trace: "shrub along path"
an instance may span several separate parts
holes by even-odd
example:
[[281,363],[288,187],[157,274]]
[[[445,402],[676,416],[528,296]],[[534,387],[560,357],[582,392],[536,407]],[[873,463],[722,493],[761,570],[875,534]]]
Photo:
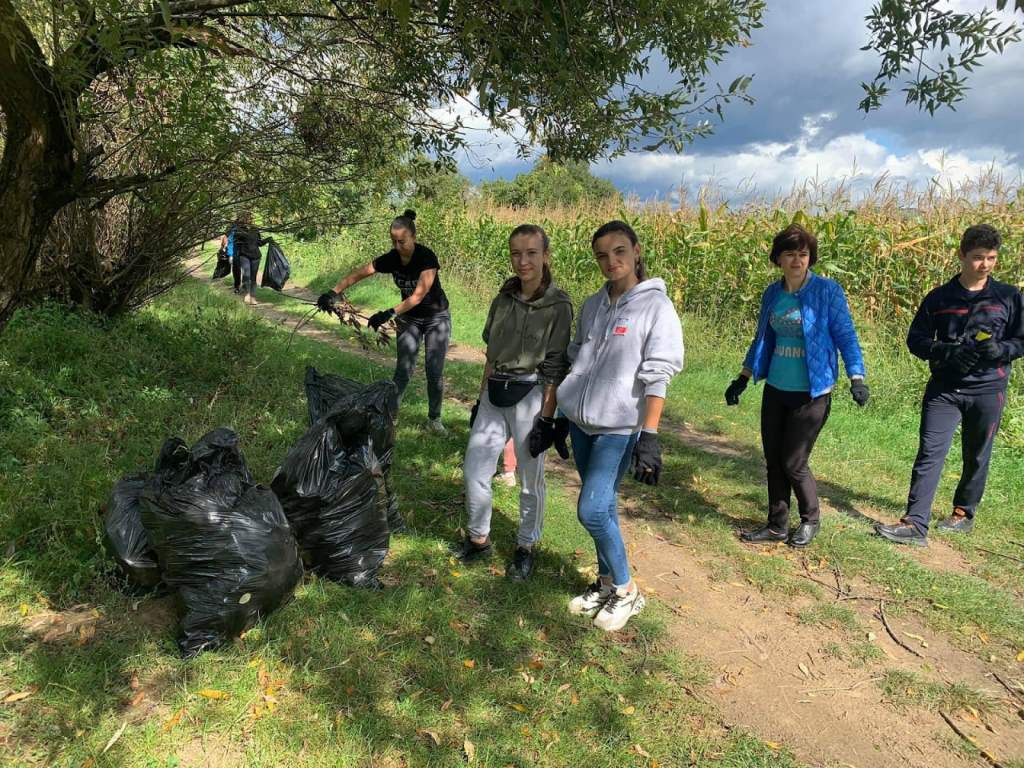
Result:
[[[710,504],[732,529],[752,522],[715,501],[716,492],[699,475],[701,465],[743,463],[752,474],[744,490],[760,494],[759,458],[725,437],[699,430],[671,414],[663,425],[667,451],[684,453],[697,472],[685,479],[671,466],[657,492],[626,482],[626,536],[638,580],[664,617],[668,635],[681,652],[701,656],[711,671],[711,685],[687,692],[721,710],[725,727],[742,726],[772,745],[784,745],[809,764],[828,766],[965,766],[987,761],[977,748],[956,734],[943,715],[1004,766],[1024,766],[1024,689],[1010,691],[1020,685],[1021,666],[1006,663],[1011,645],[989,654],[974,653],[914,612],[913,602],[865,575],[846,576],[840,564],[844,559],[818,544],[801,554],[782,545],[765,549],[750,549],[710,531],[686,508]],[[873,509],[847,501],[826,479],[822,484],[825,524],[821,539],[832,539],[879,516]],[[936,540],[927,551],[903,550],[892,554],[930,571],[970,576],[971,566],[953,548]],[[299,332],[347,351],[357,350],[349,333],[312,323]],[[456,375],[449,383],[448,400],[464,408],[472,403],[473,376]],[[480,370],[483,351],[466,344],[453,346],[451,361]],[[254,311],[276,324],[295,324],[295,313],[277,304],[262,303]],[[576,493],[579,483],[571,467],[553,458],[548,465],[558,484]],[[593,578],[590,551],[577,549],[573,556],[583,576]],[[386,367],[393,363],[388,351],[363,353]],[[312,292],[293,285],[287,292],[314,300]]]

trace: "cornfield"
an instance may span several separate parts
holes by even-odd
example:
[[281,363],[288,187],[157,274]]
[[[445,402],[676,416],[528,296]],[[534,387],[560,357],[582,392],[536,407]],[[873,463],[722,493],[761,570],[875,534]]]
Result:
[[[753,319],[760,294],[777,273],[768,258],[772,236],[794,220],[815,231],[819,241],[817,271],[838,281],[845,289],[856,317],[871,324],[904,331],[925,292],[957,273],[956,251],[962,231],[972,223],[988,222],[999,228],[1004,237],[997,277],[1013,284],[1024,284],[1024,262],[1020,256],[1024,240],[1024,187],[1007,184],[996,175],[988,175],[956,186],[933,183],[923,192],[882,178],[856,203],[843,185],[824,188],[809,181],[782,198],[759,200],[731,208],[712,189],[703,190],[695,204],[674,209],[628,203],[622,209],[513,209],[471,205],[424,205],[419,208],[420,239],[436,250],[445,270],[489,292],[508,273],[507,234],[517,223],[530,222],[542,225],[551,237],[553,270],[559,284],[578,300],[598,289],[601,280],[590,250],[590,236],[599,225],[613,218],[625,219],[635,228],[643,246],[649,274],[663,278],[678,307],[716,323],[745,326]],[[367,257],[378,254],[382,237],[377,224],[371,232],[348,231],[349,245]]]

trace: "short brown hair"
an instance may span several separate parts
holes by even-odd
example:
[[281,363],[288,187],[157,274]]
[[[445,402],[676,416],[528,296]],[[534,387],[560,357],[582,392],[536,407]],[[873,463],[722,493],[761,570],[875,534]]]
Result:
[[770,259],[774,265],[778,265],[781,253],[790,250],[799,250],[805,248],[809,251],[809,265],[813,266],[817,260],[817,240],[814,234],[799,224],[793,223],[781,231],[774,237],[770,254]]

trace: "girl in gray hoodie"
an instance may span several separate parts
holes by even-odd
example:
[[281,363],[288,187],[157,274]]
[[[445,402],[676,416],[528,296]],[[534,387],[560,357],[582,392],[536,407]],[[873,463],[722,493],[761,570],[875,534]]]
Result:
[[608,631],[620,629],[643,608],[644,599],[631,577],[617,514],[616,494],[623,475],[630,468],[636,480],[656,486],[662,466],[657,434],[668,383],[682,369],[684,352],[681,323],[662,280],[646,278],[639,241],[631,226],[614,220],[596,230],[591,246],[607,284],[583,303],[574,339],[567,349],[572,368],[557,390],[557,405],[567,421],[575,459],[582,482],[577,516],[596,542],[599,578],[569,604],[570,612],[594,616],[594,625]]

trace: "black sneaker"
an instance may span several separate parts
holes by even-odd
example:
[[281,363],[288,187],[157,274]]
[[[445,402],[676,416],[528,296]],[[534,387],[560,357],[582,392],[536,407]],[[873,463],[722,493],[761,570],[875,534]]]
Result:
[[944,532],[965,533],[970,533],[973,528],[973,519],[956,509],[953,514],[948,518],[940,522],[936,525],[936,529]]
[[916,530],[915,526],[901,522],[893,525],[875,524],[875,530],[878,535],[892,542],[903,544],[909,544],[921,547],[927,547],[927,537]]
[[788,537],[788,531],[777,531],[766,525],[765,527],[751,531],[742,532],[739,539],[746,543],[769,543],[786,541]]
[[506,569],[506,576],[512,580],[521,581],[527,580],[532,574],[535,567],[535,563],[533,550],[523,547],[517,547],[514,556],[513,561],[507,564]]
[[449,548],[451,555],[464,564],[468,564],[481,559],[488,558],[491,556],[493,549],[491,541],[489,537],[483,544],[475,544],[468,536],[460,542],[452,544]]

